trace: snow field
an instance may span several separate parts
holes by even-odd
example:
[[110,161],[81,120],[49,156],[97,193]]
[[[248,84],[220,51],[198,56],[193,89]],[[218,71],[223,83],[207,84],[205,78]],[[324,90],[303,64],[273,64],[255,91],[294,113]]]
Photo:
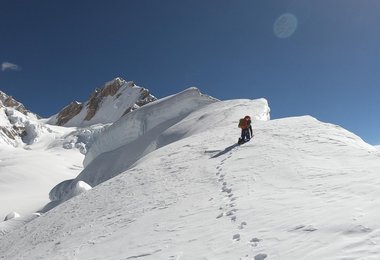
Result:
[[[141,170],[137,167],[131,168],[131,174],[123,174],[127,179],[117,177],[110,179],[116,182],[105,182],[92,190],[67,201],[46,214],[25,226],[25,233],[39,233],[30,240],[25,240],[25,244],[40,244],[35,241],[36,237],[43,237],[50,236],[50,230],[40,230],[39,222],[47,223],[50,227],[57,219],[46,220],[52,213],[61,215],[56,232],[62,232],[74,240],[56,241],[63,249],[58,249],[50,243],[37,251],[42,250],[47,259],[51,257],[61,258],[85,257],[92,252],[103,251],[102,256],[98,259],[115,259],[115,255],[108,255],[114,251],[104,252],[100,243],[105,237],[109,248],[115,248],[114,254],[134,252],[128,249],[119,248],[121,244],[112,238],[119,236],[125,236],[124,231],[119,231],[114,224],[144,230],[140,225],[146,225],[150,228],[151,220],[145,223],[144,219],[152,217],[162,219],[167,213],[177,219],[178,212],[184,212],[180,219],[188,219],[199,218],[198,209],[210,215],[208,226],[215,222],[215,211],[207,209],[215,203],[211,196],[199,206],[196,202],[201,200],[206,194],[197,191],[199,186],[204,191],[219,194],[219,187],[214,173],[205,178],[203,166],[198,171],[193,164],[203,158],[207,161],[199,164],[206,166],[210,159],[203,146],[203,141],[198,136],[206,132],[208,127],[201,128],[211,121],[205,117],[203,121],[199,121],[199,116],[206,114],[211,115],[215,111],[214,121],[215,128],[220,130],[225,127],[221,122],[229,114],[239,118],[241,114],[234,110],[244,102],[246,109],[250,107],[260,112],[264,112],[267,107],[266,102],[261,101],[253,102],[245,99],[245,101],[227,102],[223,105],[211,105],[208,110],[206,106],[203,112],[198,111],[188,116],[182,122],[187,125],[193,119],[193,129],[189,129],[188,138],[184,137],[184,141],[174,142],[177,146],[168,145],[156,151],[169,149],[170,154],[154,155],[147,157],[149,163],[135,162],[136,167],[141,164],[154,167]],[[79,226],[83,227],[84,232],[94,233],[94,237],[90,236],[88,240],[93,242],[94,247],[87,252],[87,243],[79,242],[84,238],[76,232],[82,231],[68,227],[65,223],[68,219],[62,215],[70,215],[71,223],[77,222],[74,227]],[[107,161],[102,157],[97,158],[98,165],[105,164],[110,168],[115,164],[119,150],[110,152],[111,161]],[[196,237],[200,230],[205,230],[205,225],[201,223],[194,223],[195,232],[182,227],[183,236],[189,235]],[[70,204],[78,200],[88,205],[83,208],[84,212],[73,212]],[[172,133],[183,131],[184,127],[179,122],[168,129],[168,135],[162,135],[163,140]],[[84,199],[98,189],[103,191],[89,202]],[[239,135],[239,130],[236,126],[238,119],[234,119],[233,124],[227,123]],[[99,221],[107,221],[101,228],[102,235],[98,235]],[[135,244],[132,240],[134,235],[140,236],[132,230],[128,243]],[[161,248],[161,240],[153,236],[156,246]],[[193,243],[200,245],[205,242],[196,238]],[[215,238],[213,244],[217,246],[219,235],[214,234]],[[220,131],[217,135],[218,141],[225,133]],[[27,249],[24,253],[33,256],[32,250]],[[171,207],[176,204],[181,205],[179,210]],[[54,236],[65,237],[62,233],[52,235]],[[70,244],[71,249],[66,250],[66,243]],[[135,250],[137,255],[141,250],[140,246]],[[187,208],[189,203],[195,204],[189,209]],[[8,235],[8,237],[15,235],[17,231]],[[80,244],[80,251],[74,244]],[[79,210],[82,206],[73,206]],[[213,205],[216,211],[219,205]],[[154,225],[160,225],[153,219]],[[209,229],[208,234],[215,233]],[[188,139],[194,135],[196,139]],[[68,230],[62,231],[66,225]],[[195,124],[198,120],[198,130]],[[34,227],[29,231],[29,225]],[[234,234],[228,234],[229,239]],[[73,237],[79,235],[78,240]],[[220,229],[224,226],[219,223]],[[197,254],[202,255],[202,250]],[[234,140],[237,136],[231,136]],[[134,225],[128,225],[131,221]],[[153,165],[157,163],[163,163],[158,165]],[[112,209],[106,207],[111,205]],[[64,210],[69,207],[68,212]],[[92,218],[91,222],[87,217]],[[135,225],[137,220],[139,225]]]
[[[216,259],[220,260],[243,259],[377,259],[380,254],[379,237],[380,228],[379,211],[380,180],[378,176],[380,169],[380,152],[353,134],[337,126],[320,122],[309,116],[282,119],[269,121],[269,109],[265,100],[236,100],[210,103],[192,111],[175,121],[171,117],[155,122],[163,128],[151,128],[157,131],[146,131],[131,142],[121,142],[118,147],[111,136],[121,136],[127,123],[120,121],[107,131],[112,134],[104,135],[102,142],[97,143],[99,152],[77,178],[91,185],[92,189],[66,201],[45,214],[8,234],[0,239],[0,256],[4,259],[142,259]],[[250,142],[240,146],[235,145],[241,132],[237,127],[238,119],[247,114],[254,116],[253,128],[254,136]],[[141,144],[145,144],[144,151],[135,151]],[[102,150],[100,144],[108,142],[109,146]],[[171,107],[165,105],[162,112]],[[157,136],[149,136],[155,132]]]
[[[59,184],[50,192],[50,197],[56,200],[64,200],[65,197],[75,185],[76,181],[83,181],[93,187],[119,174],[127,169],[140,158],[154,150],[180,139],[190,130],[183,127],[175,132],[166,133],[171,127],[181,121],[193,112],[199,110],[204,106],[218,101],[202,94],[195,88],[189,88],[181,93],[156,101],[128,114],[112,125],[104,129],[95,140],[90,145],[84,161],[85,168],[73,181],[66,181]],[[97,161],[113,161],[113,165],[93,162],[91,161],[98,156],[102,158]]]
[[[234,215],[238,223],[246,223],[240,234],[240,238],[249,237],[247,231],[254,231],[257,236],[252,245],[261,253],[266,254],[274,259],[335,259],[369,257],[373,256],[373,251],[379,253],[379,248],[375,246],[376,241],[366,236],[374,230],[379,228],[379,221],[372,222],[377,214],[379,202],[375,200],[380,184],[376,174],[380,168],[379,153],[352,134],[336,126],[321,123],[309,117],[278,120],[257,124],[254,129],[255,135],[254,139],[236,151],[221,170],[222,181],[227,183],[226,187],[233,193],[240,208]],[[363,220],[364,215],[371,216],[371,221]],[[239,163],[245,167],[235,167]]]
[[31,145],[17,148],[8,145],[1,148],[0,153],[0,217],[3,218],[9,213],[15,211],[22,215],[32,213],[37,211],[44,205],[49,202],[49,191],[58,183],[69,178],[73,178],[78,175],[83,168],[82,163],[84,156],[76,150],[68,150],[61,147],[65,137],[72,129],[50,126],[52,132],[41,132],[39,135],[39,140]]

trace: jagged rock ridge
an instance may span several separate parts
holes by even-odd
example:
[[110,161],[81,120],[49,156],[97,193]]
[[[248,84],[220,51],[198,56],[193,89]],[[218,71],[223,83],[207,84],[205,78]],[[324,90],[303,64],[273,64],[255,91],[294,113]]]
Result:
[[150,94],[149,90],[138,86],[132,81],[126,81],[119,77],[107,83],[103,86],[99,88],[96,88],[89,98],[84,104],[76,101],[71,103],[50,119],[47,123],[63,126],[86,126],[98,123],[112,123],[124,115],[137,108],[156,100],[154,96]]
[[16,100],[11,96],[9,96],[3,92],[1,90],[0,92],[0,107],[7,107],[12,108],[24,114],[25,116],[29,112],[22,103],[21,103]]

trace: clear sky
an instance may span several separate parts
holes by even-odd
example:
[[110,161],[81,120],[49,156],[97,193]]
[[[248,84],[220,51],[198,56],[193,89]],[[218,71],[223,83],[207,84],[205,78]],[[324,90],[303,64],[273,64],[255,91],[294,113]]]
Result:
[[270,104],[272,118],[277,118],[309,114],[320,120],[340,125],[357,134],[372,144],[380,143],[380,1],[370,0],[264,0],[117,0],[107,1],[85,0],[0,0],[0,89],[23,103],[29,110],[46,117],[52,115],[73,100],[85,101],[95,88],[117,76],[134,81],[139,85],[147,88],[158,97],[163,97],[180,91],[191,86],[197,86],[203,92],[223,100],[237,98],[267,98]]

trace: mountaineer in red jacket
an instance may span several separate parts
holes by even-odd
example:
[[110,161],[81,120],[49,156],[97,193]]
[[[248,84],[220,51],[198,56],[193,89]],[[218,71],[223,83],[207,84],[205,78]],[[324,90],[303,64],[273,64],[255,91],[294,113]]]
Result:
[[238,142],[240,144],[244,143],[250,140],[253,135],[252,131],[251,120],[250,116],[245,116],[245,117],[239,120],[239,123],[238,127],[242,129],[241,133],[241,137]]

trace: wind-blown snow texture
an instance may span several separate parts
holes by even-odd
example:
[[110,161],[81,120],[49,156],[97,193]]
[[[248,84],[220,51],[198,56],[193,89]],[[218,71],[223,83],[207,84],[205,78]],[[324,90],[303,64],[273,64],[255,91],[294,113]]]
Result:
[[[380,254],[380,224],[379,220],[380,196],[380,152],[353,134],[337,126],[320,122],[312,117],[299,117],[268,121],[269,111],[266,100],[238,100],[211,102],[189,112],[177,121],[167,118],[159,122],[166,126],[153,138],[154,148],[148,153],[138,151],[134,155],[141,154],[132,163],[128,161],[129,154],[144,138],[148,138],[152,131],[146,131],[134,141],[122,141],[118,147],[110,137],[124,132],[128,124],[127,120],[107,129],[111,135],[103,137],[112,144],[95,156],[80,175],[92,168],[95,178],[91,181],[102,183],[92,189],[66,201],[45,214],[0,238],[0,256],[5,259],[219,259],[377,259]],[[253,124],[254,138],[240,147],[235,144],[240,133],[237,127],[238,119],[247,114],[254,116]],[[156,110],[153,103],[148,110]]]

